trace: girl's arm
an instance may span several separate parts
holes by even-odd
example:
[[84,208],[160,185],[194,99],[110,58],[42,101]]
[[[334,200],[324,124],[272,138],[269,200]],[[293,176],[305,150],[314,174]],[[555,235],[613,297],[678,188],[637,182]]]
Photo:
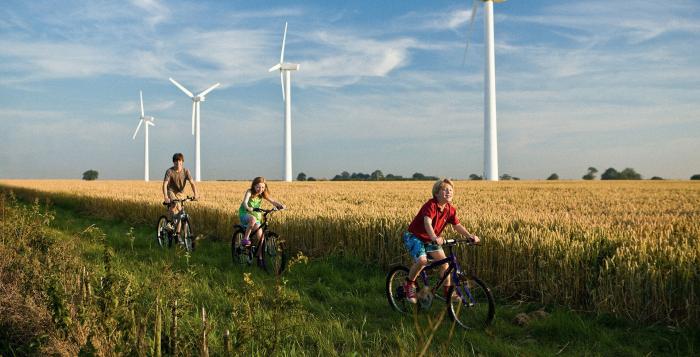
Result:
[[475,243],[479,243],[480,242],[480,238],[479,237],[468,232],[465,227],[464,227],[460,224],[458,224],[453,226],[456,231],[463,236],[464,236],[470,239]]
[[265,198],[265,199],[278,209],[282,209],[286,208],[286,206],[280,202],[271,197],[267,198]]
[[250,190],[246,190],[242,204],[243,205],[247,212],[253,212],[253,210],[248,204],[249,200],[251,196],[251,192]]

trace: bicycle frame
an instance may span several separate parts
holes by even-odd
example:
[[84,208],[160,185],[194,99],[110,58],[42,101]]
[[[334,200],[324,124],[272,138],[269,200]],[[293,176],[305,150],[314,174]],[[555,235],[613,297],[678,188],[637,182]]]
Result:
[[437,284],[430,288],[432,294],[437,295],[436,290],[446,281],[447,277],[451,275],[452,281],[452,285],[456,287],[455,291],[464,304],[468,303],[465,298],[465,294],[469,300],[469,304],[474,303],[474,299],[468,287],[462,289],[459,278],[459,274],[462,270],[453,251],[452,247],[457,244],[458,241],[452,240],[448,241],[449,254],[446,258],[431,262],[421,270],[420,275],[425,286],[430,286],[430,284],[427,272],[440,267],[447,262],[448,267],[444,274],[440,278]]

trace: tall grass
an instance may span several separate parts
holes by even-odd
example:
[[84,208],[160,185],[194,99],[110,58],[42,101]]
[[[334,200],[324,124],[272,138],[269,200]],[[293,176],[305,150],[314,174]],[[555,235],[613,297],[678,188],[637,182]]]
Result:
[[[700,321],[700,271],[700,185],[689,182],[457,182],[455,203],[464,225],[485,239],[480,248],[459,252],[467,258],[463,262],[494,287],[498,296],[510,296],[604,313],[639,321],[694,325]],[[285,237],[291,246],[311,256],[341,253],[359,257],[385,266],[405,260],[399,236],[430,193],[430,182],[301,182],[287,183],[271,182],[270,186],[275,197],[291,208],[275,216],[274,228]],[[162,213],[160,183],[113,181],[1,181],[1,185],[12,188],[18,195],[48,197],[57,204],[78,209],[100,217],[136,223],[152,223]],[[237,219],[235,215],[247,182],[203,182],[198,186],[204,200],[189,205],[196,230],[209,238],[227,240]]]

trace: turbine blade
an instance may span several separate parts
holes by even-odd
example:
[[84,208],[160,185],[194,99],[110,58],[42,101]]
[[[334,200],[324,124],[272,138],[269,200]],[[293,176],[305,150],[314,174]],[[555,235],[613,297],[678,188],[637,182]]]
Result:
[[197,102],[194,102],[193,100],[192,115],[192,135],[196,134],[195,133],[195,113]]
[[207,95],[210,92],[219,86],[220,86],[220,83],[216,83],[204,91],[199,94],[198,96],[203,97]]
[[285,22],[285,27],[282,44],[280,60],[280,64],[284,62],[284,55],[286,38],[287,28],[287,22]]
[[132,140],[134,140],[144,120],[142,118],[139,122],[139,123],[133,135]]
[[470,38],[473,27],[474,22],[479,0],[474,0],[473,3],[468,30],[467,33],[465,49],[463,59],[462,66],[465,66],[468,48],[469,46]]
[[272,72],[276,70],[279,70],[281,67],[281,63],[279,63],[274,66],[270,68],[268,72]]
[[140,99],[141,117],[143,118],[145,116],[144,112],[144,108],[142,95],[142,91],[140,91]]
[[193,94],[180,84],[172,78],[169,78],[170,81],[175,85],[182,91],[191,98],[195,97],[194,96]]
[[280,71],[280,76],[282,92],[283,101],[285,101],[285,85],[283,73],[284,72]]

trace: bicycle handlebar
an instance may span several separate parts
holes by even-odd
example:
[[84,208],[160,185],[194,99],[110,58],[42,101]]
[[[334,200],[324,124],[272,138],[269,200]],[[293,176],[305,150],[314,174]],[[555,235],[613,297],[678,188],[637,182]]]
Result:
[[470,246],[479,245],[479,243],[476,243],[471,240],[467,239],[446,239],[443,245],[450,246],[454,246],[460,244],[465,244]]
[[189,196],[185,197],[187,198],[181,199],[172,199],[171,198],[170,203],[163,202],[162,204],[165,206],[166,206],[173,202],[178,202],[183,203],[187,201],[196,201],[195,197]]
[[271,209],[254,208],[253,211],[258,212],[262,212],[266,214],[277,211],[285,210],[283,209],[285,208],[279,209],[275,207]]

